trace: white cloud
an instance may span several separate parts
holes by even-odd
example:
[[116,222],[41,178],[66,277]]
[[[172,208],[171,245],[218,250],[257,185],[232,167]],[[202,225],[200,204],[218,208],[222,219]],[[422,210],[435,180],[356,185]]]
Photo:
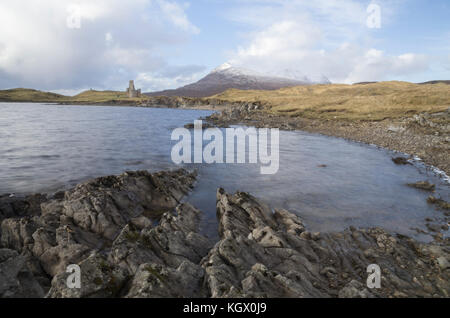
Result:
[[[317,79],[324,75],[334,82],[350,83],[359,81],[386,80],[426,71],[430,65],[427,56],[410,53],[391,55],[376,48],[377,42],[373,35],[374,30],[367,27],[367,7],[369,3],[352,0],[325,0],[311,1],[301,0],[283,1],[247,0],[245,6],[230,12],[229,18],[247,26],[249,30],[244,36],[244,44],[235,49],[228,57],[234,65],[243,65],[263,71],[270,74],[284,76],[295,74],[297,78],[303,78],[305,75],[313,79]],[[393,16],[397,2],[393,0],[380,3],[382,9],[383,27]]]
[[105,41],[107,45],[111,45],[113,41],[113,35],[109,32],[108,31],[105,35]]
[[344,81],[349,83],[363,81],[367,81],[388,80],[393,78],[391,77],[398,77],[410,75],[420,72],[426,71],[429,67],[429,61],[426,56],[410,53],[397,56],[389,56],[384,54],[384,52],[373,49],[369,49],[364,56],[357,57],[350,73],[346,77]]
[[[73,0],[69,1],[61,0],[16,0],[0,2],[0,87],[24,86],[55,90],[62,89],[75,89],[89,87],[118,89],[125,85],[127,81],[142,72],[163,72],[169,65],[166,59],[174,48],[186,42],[188,38],[200,31],[188,20],[184,7],[171,1],[161,0],[156,1],[146,0]],[[68,27],[68,20],[73,13],[79,14],[80,27]],[[74,6],[79,9],[73,11]]]
[[189,21],[185,12],[185,8],[181,7],[181,6],[174,2],[167,1],[161,0],[157,1],[166,17],[175,25],[183,29],[183,30],[192,32],[197,34],[201,31],[194,25]]
[[137,81],[148,87],[149,91],[153,91],[160,90],[162,86],[164,89],[172,88],[177,88],[194,82],[202,75],[204,71],[204,67],[198,66],[191,66],[177,67],[172,66],[167,68],[162,72],[145,72],[139,73],[137,77]]

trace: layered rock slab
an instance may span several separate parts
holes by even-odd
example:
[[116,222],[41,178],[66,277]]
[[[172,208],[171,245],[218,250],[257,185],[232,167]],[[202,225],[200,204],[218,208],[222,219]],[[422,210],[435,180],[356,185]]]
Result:
[[[220,225],[220,233],[221,239],[202,262],[206,272],[205,282],[213,297],[425,297],[429,296],[448,297],[450,291],[449,270],[445,262],[449,257],[448,242],[428,244],[421,244],[409,238],[399,235],[394,236],[381,229],[358,230],[353,228],[339,233],[309,233],[297,216],[284,210],[272,210],[248,194],[239,192],[233,196],[220,189],[217,194],[217,213]],[[381,289],[368,289],[366,284],[368,276],[367,267],[372,264],[378,264],[381,269]]]
[[109,254],[109,250],[117,238],[127,225],[138,226],[150,226],[165,213],[174,209],[179,205],[182,198],[192,189],[197,174],[182,170],[151,174],[145,171],[124,173],[123,175],[100,178],[81,184],[71,190],[58,193],[51,197],[39,196],[39,204],[34,203],[36,197],[31,197],[34,201],[29,202],[30,197],[18,198],[2,197],[0,201],[0,215],[8,217],[1,220],[1,246],[15,250],[28,258],[30,269],[36,277],[39,277],[44,289],[48,289],[52,278],[64,272],[69,264],[80,264],[88,259],[95,253]]

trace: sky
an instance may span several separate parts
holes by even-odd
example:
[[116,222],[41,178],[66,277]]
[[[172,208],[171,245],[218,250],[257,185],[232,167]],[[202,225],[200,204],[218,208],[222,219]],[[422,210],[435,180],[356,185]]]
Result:
[[194,82],[225,62],[270,75],[297,78],[307,76],[313,79],[325,76],[334,83],[351,83],[365,81],[399,80],[417,82],[440,79],[450,79],[450,0],[367,0],[196,0],[186,1],[164,0],[15,0],[0,2],[0,89],[26,87],[72,95],[87,89],[109,90],[125,90],[129,79],[135,79],[136,86],[147,92],[179,87]]

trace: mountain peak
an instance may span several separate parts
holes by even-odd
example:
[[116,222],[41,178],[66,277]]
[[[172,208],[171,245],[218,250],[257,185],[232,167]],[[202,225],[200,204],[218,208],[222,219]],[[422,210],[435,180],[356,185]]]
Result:
[[223,64],[213,70],[212,73],[215,73],[224,71],[229,69],[233,67],[232,66],[230,63],[227,62]]
[[237,67],[228,62],[214,69],[213,71],[197,82],[177,89],[150,93],[149,95],[200,97],[204,97],[211,96],[232,88],[244,90],[274,90],[286,87],[301,85],[308,85],[315,84],[306,77],[295,79],[297,74],[287,74],[292,76],[281,77],[274,75],[269,75],[240,67]]
[[241,67],[239,67],[235,66],[228,62],[226,62],[213,70],[210,74],[210,75],[219,74],[229,77],[264,77],[265,75],[255,71]]

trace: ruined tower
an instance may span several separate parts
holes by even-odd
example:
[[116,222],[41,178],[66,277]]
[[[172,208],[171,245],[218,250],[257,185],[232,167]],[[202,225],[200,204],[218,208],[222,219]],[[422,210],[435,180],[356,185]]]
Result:
[[141,97],[141,89],[137,90],[135,88],[134,81],[130,79],[129,86],[126,91],[129,98],[134,98]]

